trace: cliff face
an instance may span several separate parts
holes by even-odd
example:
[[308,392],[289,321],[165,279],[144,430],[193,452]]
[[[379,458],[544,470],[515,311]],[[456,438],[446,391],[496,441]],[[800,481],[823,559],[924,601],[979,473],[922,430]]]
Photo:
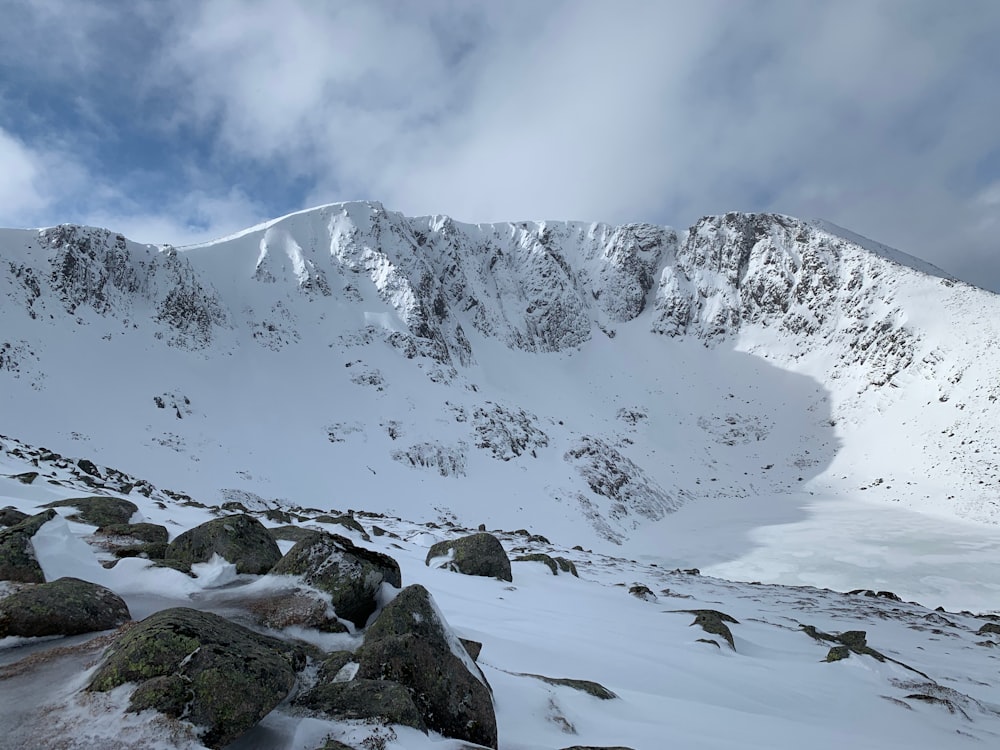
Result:
[[[409,218],[374,203],[348,203],[292,214],[209,244],[179,249],[135,244],[107,230],[71,226],[0,232],[0,376],[5,382],[5,432],[29,439],[40,410],[56,433],[135,457],[135,470],[189,476],[191,489],[236,492],[247,477],[269,476],[275,493],[318,492],[301,477],[332,460],[345,487],[387,507],[398,500],[401,477],[423,478],[405,491],[474,513],[511,512],[500,498],[577,515],[602,538],[624,543],[632,531],[693,500],[794,491],[800,482],[857,476],[862,487],[910,484],[905,500],[979,518],[1000,516],[993,494],[998,451],[989,416],[999,392],[991,364],[1000,310],[996,296],[957,282],[935,268],[829,225],[775,215],[733,214],[704,218],[682,235],[667,227],[552,222],[469,225],[442,216]],[[872,454],[886,423],[899,446],[890,461]],[[108,413],[121,414],[116,430],[92,425]],[[960,489],[942,498],[939,488],[949,482]],[[476,504],[484,483],[497,485]]]

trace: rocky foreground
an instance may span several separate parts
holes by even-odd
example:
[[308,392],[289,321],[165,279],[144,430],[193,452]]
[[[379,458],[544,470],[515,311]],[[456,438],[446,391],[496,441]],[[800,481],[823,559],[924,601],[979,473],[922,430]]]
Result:
[[[883,591],[836,592],[726,582],[552,545],[544,536],[530,532],[459,528],[449,521],[420,524],[359,510],[342,512],[296,507],[209,506],[87,461],[40,455],[49,452],[4,439],[0,485],[0,605],[0,701],[5,706],[4,747],[156,747],[320,750],[401,747],[474,748],[651,748],[665,745],[725,747],[743,735],[746,747],[762,746],[790,728],[856,747],[951,747],[1000,740],[1000,615],[936,612]],[[116,476],[116,490],[92,494],[94,477]]]

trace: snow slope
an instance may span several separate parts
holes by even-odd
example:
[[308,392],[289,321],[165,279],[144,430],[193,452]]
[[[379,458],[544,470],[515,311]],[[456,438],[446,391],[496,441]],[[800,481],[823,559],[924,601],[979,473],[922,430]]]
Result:
[[[731,214],[705,218],[684,234],[665,227],[551,222],[469,225],[443,217],[408,218],[373,203],[348,203],[299,212],[206,245],[180,249],[138,245],[105,230],[76,227],[0,231],[0,432],[72,456],[85,456],[211,503],[233,500],[364,509],[410,518],[533,530],[567,546],[576,544],[674,567],[696,566],[737,579],[900,590],[925,602],[986,609],[1000,596],[1000,540],[995,420],[998,299],[906,256],[825,224],[772,215]],[[902,566],[904,541],[879,542],[903,518],[921,553]],[[984,553],[973,583],[954,540],[972,538]]]
[[[404,584],[426,585],[457,634],[484,644],[478,662],[493,689],[501,750],[543,750],[573,746],[611,746],[650,750],[667,746],[710,749],[753,748],[956,748],[994,746],[1000,737],[1000,687],[997,636],[976,632],[997,618],[942,612],[886,598],[800,587],[741,584],[561,546],[515,532],[496,531],[509,552],[539,551],[573,558],[581,577],[553,576],[541,562],[513,562],[513,583],[427,568],[423,560],[433,542],[467,532],[463,529],[360,514],[355,517],[368,531],[378,524],[386,533],[368,540],[348,531],[357,543],[387,553],[400,562]],[[105,694],[79,694],[101,653],[96,641],[87,646],[78,639],[0,640],[0,733],[5,747],[201,749],[185,723],[126,713],[127,687]],[[48,578],[68,573],[112,587],[125,598],[136,620],[169,606],[193,606],[231,616],[234,596],[280,588],[280,576],[237,576],[227,563],[199,566],[197,579],[134,557],[105,570],[101,553],[86,543],[95,528],[66,519],[72,508],[62,508],[34,539],[34,551]],[[226,750],[314,750],[328,735],[359,747],[455,750],[468,745],[403,728],[305,717],[284,703]],[[34,513],[46,502],[91,491],[76,466],[8,438],[0,465],[0,503]],[[172,538],[220,511],[194,506],[134,477],[115,477],[144,490],[131,494],[145,520],[167,525]],[[863,629],[869,645],[888,659],[856,654],[833,664],[824,661],[831,644],[809,637],[806,625],[831,635]],[[692,610],[708,608],[732,617],[733,646],[692,624]],[[280,635],[306,638],[327,649],[356,648],[357,636],[295,629]],[[530,676],[597,681],[618,697],[608,701]],[[6,476],[40,468],[42,476],[29,486]],[[307,519],[309,528],[332,528]]]

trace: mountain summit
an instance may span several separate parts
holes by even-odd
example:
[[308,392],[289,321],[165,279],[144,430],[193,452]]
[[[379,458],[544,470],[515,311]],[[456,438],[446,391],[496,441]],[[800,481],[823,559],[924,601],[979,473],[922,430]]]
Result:
[[443,216],[410,218],[368,202],[329,205],[289,215],[211,243],[181,248],[135,244],[108,230],[76,226],[0,231],[0,373],[4,433],[69,454],[86,455],[199,498],[269,505],[285,499],[306,506],[353,506],[426,520],[449,519],[558,534],[598,547],[625,545],[638,553],[666,554],[652,529],[666,529],[677,509],[698,507],[724,514],[775,498],[859,493],[916,511],[986,521],[1000,520],[994,404],[1000,392],[994,355],[1000,299],[915,259],[825,223],[777,215],[736,213],[703,218],[686,232],[649,224],[530,222],[471,225]]

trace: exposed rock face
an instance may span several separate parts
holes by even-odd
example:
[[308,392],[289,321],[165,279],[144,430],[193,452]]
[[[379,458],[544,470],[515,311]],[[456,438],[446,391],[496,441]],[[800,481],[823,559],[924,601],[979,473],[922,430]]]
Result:
[[510,561],[499,540],[491,534],[483,532],[453,540],[446,540],[435,544],[429,549],[425,562],[429,566],[433,565],[468,575],[493,577],[506,581],[512,581]]
[[56,511],[50,509],[44,512],[27,518],[11,527],[0,530],[0,580],[15,581],[29,583],[43,583],[45,579],[44,574],[36,559],[31,539],[45,523],[57,516]]
[[355,546],[348,538],[330,534],[316,534],[297,543],[273,568],[272,573],[301,576],[306,583],[329,594],[338,616],[352,622],[358,627],[363,627],[377,606],[376,597],[383,581],[398,588],[402,585],[398,563],[387,555]]
[[[595,496],[606,499],[608,506],[599,512],[594,506],[594,501],[581,495],[578,499],[585,515],[593,515],[595,521],[605,515],[616,522],[634,527],[643,519],[658,520],[681,506],[681,500],[671,495],[636,464],[602,439],[589,436],[581,437],[565,454],[563,459],[574,466]],[[609,524],[604,523],[603,527],[595,524],[599,531],[610,541],[621,544],[622,536],[613,530]]]
[[127,525],[138,511],[138,507],[130,501],[118,498],[103,496],[92,496],[90,497],[73,498],[52,502],[43,507],[69,507],[76,508],[78,512],[70,516],[69,519],[97,526]]
[[0,600],[0,637],[9,636],[37,637],[59,635],[73,635],[115,628],[131,619],[127,605],[118,595],[106,588],[80,579],[64,577],[49,583],[44,583],[18,592]]
[[276,543],[267,530],[256,518],[242,513],[211,520],[181,534],[168,545],[166,555],[167,561],[174,561],[190,567],[190,564],[208,562],[216,553],[234,565],[238,573],[257,574],[267,573],[281,558],[281,553]]
[[418,584],[405,589],[385,607],[367,631],[364,645],[357,655],[359,666],[357,678],[396,681],[408,689],[427,727],[447,736],[497,748],[496,722],[490,690],[482,674],[442,617],[427,590]]
[[[804,351],[834,340],[841,342],[847,355],[837,367],[865,367],[871,385],[883,385],[916,361],[918,335],[906,325],[906,317],[880,283],[887,261],[919,263],[887,248],[874,247],[869,253],[828,225],[806,222],[780,215],[730,213],[723,216],[705,217],[695,224],[676,254],[676,262],[663,269],[656,295],[653,330],[670,336],[693,335],[711,341],[729,338],[748,325],[760,324],[795,337]],[[943,276],[943,272],[923,264],[923,272]]]
[[295,672],[305,664],[305,654],[300,648],[289,643],[255,633],[216,615],[185,608],[175,608],[156,613],[122,634],[112,646],[87,689],[104,692],[126,683],[138,683],[131,699],[129,710],[153,709],[173,717],[183,717],[200,728],[200,740],[213,749],[224,747],[258,722],[288,694],[295,682]]

